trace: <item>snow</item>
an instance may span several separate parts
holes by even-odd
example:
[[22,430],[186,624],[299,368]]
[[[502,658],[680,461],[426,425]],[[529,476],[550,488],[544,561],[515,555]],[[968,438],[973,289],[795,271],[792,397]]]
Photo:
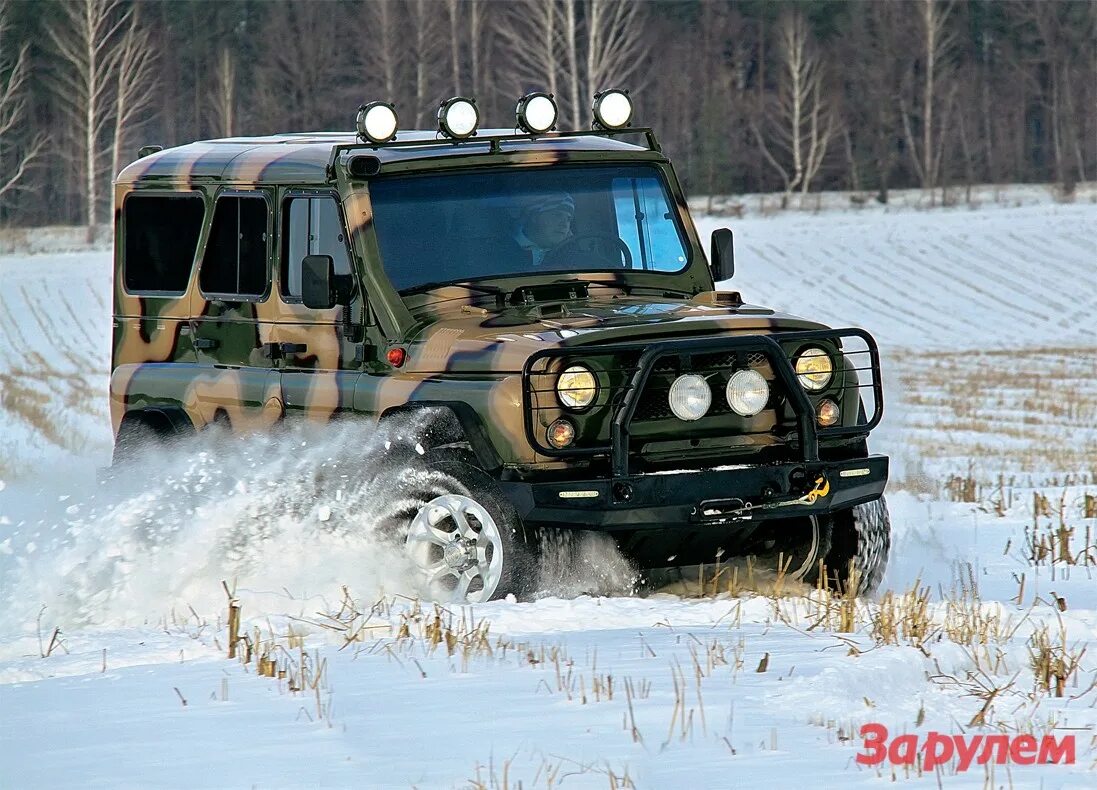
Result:
[[[146,467],[142,492],[98,485],[94,470],[110,456],[105,397],[109,353],[110,262],[105,251],[0,257],[0,787],[349,787],[372,786],[675,787],[878,785],[892,780],[919,786],[1093,786],[1096,659],[1087,649],[1059,698],[1040,688],[1031,663],[1042,626],[1064,657],[1076,656],[1097,636],[1097,563],[1097,519],[1085,516],[1086,495],[1097,496],[1097,351],[1092,322],[1097,276],[1097,205],[1034,199],[979,209],[826,211],[698,220],[702,234],[726,222],[736,231],[738,273],[731,284],[751,301],[874,332],[884,353],[889,400],[875,449],[893,454],[896,483],[889,491],[895,543],[882,590],[926,589],[930,637],[887,643],[880,633],[887,596],[858,602],[853,629],[840,631],[837,600],[762,578],[752,591],[676,586],[650,596],[630,595],[630,569],[600,540],[545,560],[538,598],[440,610],[417,600],[400,555],[377,527],[396,490],[385,474],[366,484],[340,463],[349,439],[333,432],[189,446]],[[917,767],[858,765],[859,727],[873,721],[899,733],[1075,735],[1076,765],[947,765],[924,775]],[[293,675],[304,661],[317,688],[291,692],[290,679],[259,676],[255,663],[226,658],[228,603],[222,581],[235,591],[246,633]],[[389,437],[356,438],[354,463],[372,469]],[[1080,564],[1033,558],[1033,546],[1065,540]],[[976,503],[945,501],[950,475],[977,481]],[[982,727],[969,724],[984,705],[978,684],[999,687]],[[958,621],[981,623],[988,639],[962,638]]]

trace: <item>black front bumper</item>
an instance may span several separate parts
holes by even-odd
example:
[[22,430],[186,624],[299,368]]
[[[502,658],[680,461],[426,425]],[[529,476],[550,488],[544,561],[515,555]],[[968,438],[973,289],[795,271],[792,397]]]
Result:
[[[744,523],[830,513],[880,498],[888,477],[888,457],[876,455],[849,460],[822,460],[819,451],[820,438],[866,437],[882,418],[883,398],[878,348],[872,336],[860,329],[850,328],[781,333],[777,335],[736,335],[599,346],[598,354],[640,354],[622,391],[613,394],[609,444],[565,449],[548,448],[539,440],[535,426],[535,394],[545,387],[535,385],[535,378],[549,375],[536,367],[556,357],[561,363],[593,353],[590,347],[547,349],[530,357],[523,371],[526,435],[539,454],[558,458],[608,456],[610,473],[603,477],[565,481],[507,481],[499,483],[526,523],[533,525],[619,531]],[[693,356],[712,352],[759,353],[766,355],[796,420],[794,447],[800,458],[784,463],[729,466],[673,472],[636,473],[630,468],[631,428],[642,392],[660,360],[676,356],[687,371]],[[854,378],[849,398],[863,389],[871,391],[875,404],[872,417],[860,424],[818,427],[815,412],[780,342],[830,341],[840,348],[842,339],[861,338],[870,361],[866,367],[853,365],[851,370],[869,372],[871,381],[862,384]]]
[[500,482],[502,488],[527,525],[617,531],[622,530],[716,526],[763,520],[826,514],[877,499],[883,494],[888,475],[888,457],[872,454],[866,458],[838,461],[800,462],[776,465],[728,467],[704,470],[632,475],[620,478],[561,482]]

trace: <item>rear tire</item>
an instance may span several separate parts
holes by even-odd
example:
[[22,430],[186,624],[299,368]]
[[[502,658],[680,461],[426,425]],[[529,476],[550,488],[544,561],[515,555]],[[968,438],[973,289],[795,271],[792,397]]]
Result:
[[165,441],[164,435],[145,420],[140,418],[131,418],[122,422],[116,437],[112,457],[112,468],[124,467],[132,464],[153,449],[163,445]]
[[890,518],[885,498],[877,500],[835,513],[828,517],[831,525],[831,548],[826,560],[829,575],[837,589],[848,590],[855,583],[854,595],[868,595],[878,588],[887,565],[891,542]]

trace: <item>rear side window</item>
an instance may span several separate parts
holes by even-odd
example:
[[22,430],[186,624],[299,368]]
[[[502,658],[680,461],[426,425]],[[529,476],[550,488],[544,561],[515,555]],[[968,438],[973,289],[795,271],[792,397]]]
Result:
[[223,196],[217,200],[210,232],[200,272],[199,283],[203,293],[253,297],[261,296],[266,292],[269,279],[267,262],[268,206],[266,200],[258,196]]
[[124,249],[124,284],[128,292],[163,292],[182,293],[186,290],[194,260],[204,217],[204,201],[198,194],[176,195],[149,195],[131,194],[125,199],[123,211]]
[[284,201],[282,218],[283,223],[281,273],[281,294],[289,299],[299,299],[301,295],[301,278],[303,258],[309,255],[328,255],[333,258],[335,274],[340,275],[350,275],[351,269],[344,230],[336,201],[330,197],[294,197]]

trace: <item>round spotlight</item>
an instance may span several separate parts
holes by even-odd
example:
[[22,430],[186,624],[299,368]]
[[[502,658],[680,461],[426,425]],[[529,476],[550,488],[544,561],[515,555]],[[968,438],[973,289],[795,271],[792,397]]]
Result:
[[769,400],[770,390],[768,383],[762,375],[755,370],[745,369],[737,371],[730,377],[726,386],[726,396],[729,406],[739,415],[749,417],[758,414],[764,407]]
[[835,425],[839,420],[841,415],[839,406],[833,400],[827,399],[822,399],[817,406],[817,418],[818,424],[822,427],[829,427]]
[[626,127],[631,119],[633,111],[632,102],[625,91],[617,90],[606,90],[595,95],[592,109],[596,125],[604,129],[620,129]]
[[561,404],[568,409],[579,411],[586,409],[593,403],[597,392],[597,382],[595,377],[589,369],[581,365],[571,365],[559,375],[556,385],[557,396]]
[[469,137],[475,134],[479,123],[479,114],[473,99],[454,97],[442,102],[439,108],[438,115],[439,130],[447,137],[461,139]]
[[550,131],[555,127],[558,116],[558,109],[552,95],[540,92],[535,92],[523,96],[518,102],[516,108],[516,119],[518,126],[526,132],[532,134],[538,134]]
[[547,434],[547,439],[550,445],[556,449],[563,449],[571,445],[575,438],[575,427],[571,422],[565,419],[557,419],[548,427]]
[[822,348],[814,347],[809,347],[800,354],[795,363],[795,370],[802,386],[811,391],[818,391],[824,389],[831,380],[833,372],[833,366],[830,356]]
[[676,417],[684,421],[694,421],[703,417],[708,411],[711,405],[712,397],[711,390],[706,380],[702,376],[695,374],[686,374],[676,378],[671,387],[668,398],[670,408]]
[[377,144],[386,142],[394,138],[398,127],[398,118],[393,105],[385,102],[376,101],[361,106],[358,112],[356,122],[359,137]]

